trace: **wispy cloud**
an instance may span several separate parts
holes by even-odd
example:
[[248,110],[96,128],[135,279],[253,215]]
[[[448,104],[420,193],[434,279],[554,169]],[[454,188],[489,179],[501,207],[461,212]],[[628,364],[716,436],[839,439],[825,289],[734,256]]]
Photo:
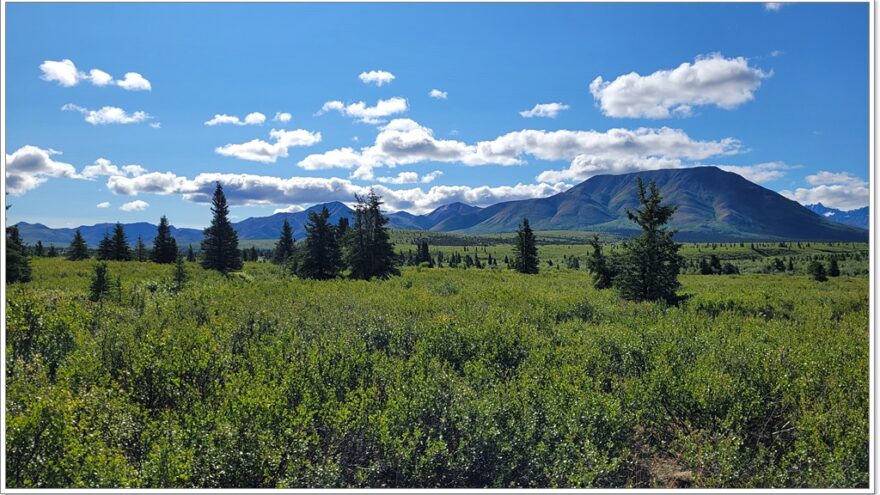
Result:
[[130,113],[119,107],[105,106],[97,110],[92,110],[73,104],[67,104],[62,107],[62,111],[73,111],[78,112],[83,115],[86,122],[95,125],[126,124],[133,124],[140,123],[153,118],[152,116],[143,111],[138,111]]
[[432,89],[429,93],[429,97],[436,99],[444,99],[444,100],[448,98],[448,93],[444,91],[442,91],[438,89]]
[[519,112],[522,117],[527,118],[541,117],[556,118],[561,111],[568,110],[569,106],[555,101],[554,103],[536,104],[532,109]]
[[142,200],[137,200],[125,203],[121,205],[119,209],[122,211],[130,212],[133,211],[140,211],[144,210],[150,206],[149,203]]
[[215,148],[215,152],[221,155],[235,157],[240,159],[265,163],[275,163],[278,158],[287,157],[289,147],[310,146],[321,141],[321,133],[298,129],[289,131],[272,129],[269,137],[275,141],[271,143],[259,139],[255,139],[245,143],[237,144],[229,144]]
[[371,124],[379,124],[384,122],[384,118],[408,111],[408,104],[406,99],[399,97],[393,97],[386,100],[378,100],[376,104],[371,107],[362,101],[346,105],[342,102],[337,100],[326,102],[316,115],[322,115],[331,111],[337,111],[341,114],[348,117],[354,118],[361,122]]
[[250,125],[262,125],[266,120],[266,116],[259,112],[253,112],[248,114],[247,114],[243,120],[236,116],[221,114],[216,114],[209,120],[204,123],[207,126],[212,126],[226,124],[241,126]]
[[372,70],[368,72],[363,72],[358,76],[361,81],[366,84],[372,84],[379,86],[392,82],[395,78],[393,74],[389,72],[381,70]]

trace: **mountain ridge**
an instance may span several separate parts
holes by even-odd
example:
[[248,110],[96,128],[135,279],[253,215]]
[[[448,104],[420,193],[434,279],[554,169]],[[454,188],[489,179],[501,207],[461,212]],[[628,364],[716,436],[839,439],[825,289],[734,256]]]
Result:
[[[528,217],[534,230],[582,230],[631,235],[638,229],[626,216],[626,211],[637,208],[636,179],[656,182],[665,203],[678,206],[669,226],[677,231],[676,238],[681,241],[807,240],[822,241],[867,241],[868,230],[831,221],[798,203],[735,174],[713,167],[688,168],[637,172],[628,174],[595,176],[565,191],[547,197],[503,202],[484,207],[473,206],[458,202],[443,205],[422,216],[402,211],[387,214],[390,227],[399,229],[484,234],[515,231],[523,217]],[[308,213],[326,206],[330,212],[330,221],[335,224],[342,216],[351,219],[353,211],[341,201],[317,204],[300,212],[281,212],[265,217],[251,217],[233,224],[241,240],[277,239],[284,218],[290,223],[296,238],[304,238]],[[39,240],[58,244],[70,242],[75,228],[52,229],[43,225],[19,222],[22,239],[31,244]],[[155,233],[155,225],[145,222],[123,225],[131,243],[140,235],[149,245]],[[110,231],[115,223],[103,223],[80,228],[89,245],[95,247],[106,230]],[[202,229],[171,228],[181,247],[201,242]]]

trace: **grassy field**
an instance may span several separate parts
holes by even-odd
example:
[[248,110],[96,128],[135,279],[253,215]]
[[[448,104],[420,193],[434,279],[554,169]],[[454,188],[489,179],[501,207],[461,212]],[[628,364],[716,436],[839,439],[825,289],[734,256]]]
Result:
[[[100,304],[87,300],[93,263],[34,258],[33,282],[7,287],[7,482],[9,487],[515,487],[867,487],[869,462],[869,288],[866,245],[758,246],[759,252],[746,245],[687,245],[683,253],[691,260],[714,253],[756,273],[775,256],[792,256],[801,271],[808,258],[838,254],[844,276],[820,283],[796,273],[680,277],[687,298],[679,307],[622,301],[614,290],[593,290],[587,272],[546,266],[534,277],[503,270],[403,268],[402,276],[386,281],[306,281],[287,276],[275,265],[254,262],[228,278],[187,263],[191,279],[181,292],[172,291],[172,265],[108,262],[110,277],[121,285]],[[540,248],[543,257],[585,256],[587,246],[548,243]],[[502,259],[510,245],[495,243],[483,247]]]

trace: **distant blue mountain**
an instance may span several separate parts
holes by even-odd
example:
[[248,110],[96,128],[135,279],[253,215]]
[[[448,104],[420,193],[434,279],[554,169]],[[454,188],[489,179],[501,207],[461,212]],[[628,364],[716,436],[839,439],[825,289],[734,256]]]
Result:
[[805,206],[815,213],[831,221],[844,224],[858,227],[868,229],[870,221],[869,207],[865,207],[847,211],[827,207],[820,203]]
[[[417,215],[402,211],[388,214],[390,228],[476,234],[513,232],[524,217],[528,217],[534,230],[578,230],[608,232],[629,235],[637,231],[625,213],[637,207],[637,178],[656,183],[665,201],[678,207],[669,225],[678,231],[675,238],[685,241],[800,240],[831,241],[867,241],[868,208],[845,213],[814,204],[810,209],[732,173],[713,167],[690,168],[641,172],[628,174],[596,176],[566,191],[549,197],[505,202],[482,208],[459,203],[444,205],[427,214]],[[241,240],[277,239],[285,218],[290,223],[295,238],[303,239],[309,213],[326,207],[334,224],[344,217],[352,219],[353,211],[342,202],[331,202],[293,213],[277,213],[270,216],[249,218],[233,224]],[[52,229],[40,224],[19,223],[19,229],[25,242],[32,244],[39,240],[44,243],[69,244],[75,229]],[[147,222],[124,225],[128,237],[132,243],[140,236],[149,246],[156,232],[156,226]],[[106,232],[112,231],[114,223],[79,227],[89,245],[95,247]],[[189,243],[198,246],[202,237],[201,229],[172,228],[172,233],[184,249]]]

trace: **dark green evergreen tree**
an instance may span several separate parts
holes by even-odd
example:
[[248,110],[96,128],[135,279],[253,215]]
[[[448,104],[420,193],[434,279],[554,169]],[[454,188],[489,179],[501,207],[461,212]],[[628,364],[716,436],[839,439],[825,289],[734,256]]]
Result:
[[90,300],[96,302],[105,297],[111,291],[110,283],[107,271],[107,264],[102,262],[95,265],[93,275],[90,286]]
[[34,256],[41,257],[45,256],[45,253],[44,248],[42,242],[38,240],[34,248]]
[[129,261],[131,258],[131,250],[128,243],[124,229],[121,223],[117,222],[112,239],[112,257],[111,259],[119,261]]
[[157,234],[154,239],[153,244],[153,249],[151,255],[152,261],[165,264],[175,262],[178,254],[178,247],[175,239],[171,234],[170,227],[166,216],[162,215],[157,230]]
[[213,215],[211,225],[204,230],[204,236],[201,246],[203,268],[217,270],[225,274],[242,268],[242,261],[238,246],[237,234],[229,221],[229,211],[227,203],[222,187],[218,181],[213,197],[211,210]]
[[89,258],[88,247],[79,229],[76,229],[73,239],[67,250],[67,259],[74,261],[82,260]]
[[827,281],[827,276],[826,271],[824,266],[821,262],[817,261],[812,261],[808,266],[808,273],[812,276],[814,280],[822,282]]
[[140,262],[147,261],[148,257],[147,254],[147,250],[145,245],[142,240],[141,236],[138,236],[134,252],[134,259]]
[[338,237],[340,240],[340,245],[344,245],[344,241],[349,231],[350,227],[350,223],[348,217],[340,217],[336,228]]
[[699,264],[700,274],[703,275],[711,275],[712,273],[712,269],[710,265],[705,259],[706,258],[701,258]]
[[17,226],[12,226],[6,228],[6,251],[5,255],[6,261],[6,272],[5,277],[7,283],[22,282],[28,282],[31,278],[31,269],[28,257]]
[[677,301],[676,291],[679,287],[678,276],[683,260],[678,253],[680,246],[672,240],[674,232],[663,228],[677,209],[673,206],[661,205],[662,197],[654,181],[647,192],[642,181],[639,177],[637,185],[640,207],[635,212],[627,210],[628,218],[642,228],[642,234],[632,239],[625,244],[624,264],[616,282],[620,290],[621,296],[629,300],[644,301],[663,300],[670,303]]
[[50,245],[50,249],[49,247],[47,254],[47,257],[56,257],[58,256],[58,252],[57,248],[53,245]]
[[830,262],[829,268],[828,271],[828,276],[832,277],[836,277],[840,276],[840,271],[838,263],[836,258],[832,258]]
[[99,243],[97,255],[97,259],[103,261],[110,260],[114,259],[113,243],[109,233],[105,233],[104,237],[102,239]]
[[283,264],[294,254],[295,246],[295,242],[293,238],[292,229],[287,219],[285,219],[281,230],[280,237],[275,247],[273,255],[273,262],[277,264]]
[[188,276],[183,256],[182,255],[178,255],[175,262],[174,277],[174,290],[179,291],[183,289],[186,282],[188,278]]
[[515,247],[514,262],[515,269],[521,273],[530,274],[536,274],[539,270],[539,262],[538,253],[535,236],[531,229],[527,218],[523,218],[522,222],[518,229]]
[[330,213],[325,206],[320,212],[309,212],[308,222],[305,227],[306,235],[301,252],[301,258],[298,262],[296,268],[298,275],[302,277],[320,280],[327,280],[335,278],[340,274],[342,267],[341,254],[336,229],[329,222]]
[[592,274],[594,287],[598,289],[606,289],[612,287],[612,272],[608,264],[607,260],[602,251],[602,247],[600,243],[597,235],[594,235],[590,243],[593,249],[592,253],[587,261],[587,268]]
[[382,199],[371,190],[366,197],[355,196],[357,203],[354,214],[355,218],[354,223],[347,237],[346,261],[352,278],[367,280],[374,278],[384,279],[400,273],[395,265],[396,261],[393,244],[390,240],[390,233],[387,225],[389,220],[381,212]]
[[431,262],[431,257],[429,249],[429,243],[425,240],[420,240],[417,246],[417,250],[414,261],[414,264],[418,265],[422,263]]

